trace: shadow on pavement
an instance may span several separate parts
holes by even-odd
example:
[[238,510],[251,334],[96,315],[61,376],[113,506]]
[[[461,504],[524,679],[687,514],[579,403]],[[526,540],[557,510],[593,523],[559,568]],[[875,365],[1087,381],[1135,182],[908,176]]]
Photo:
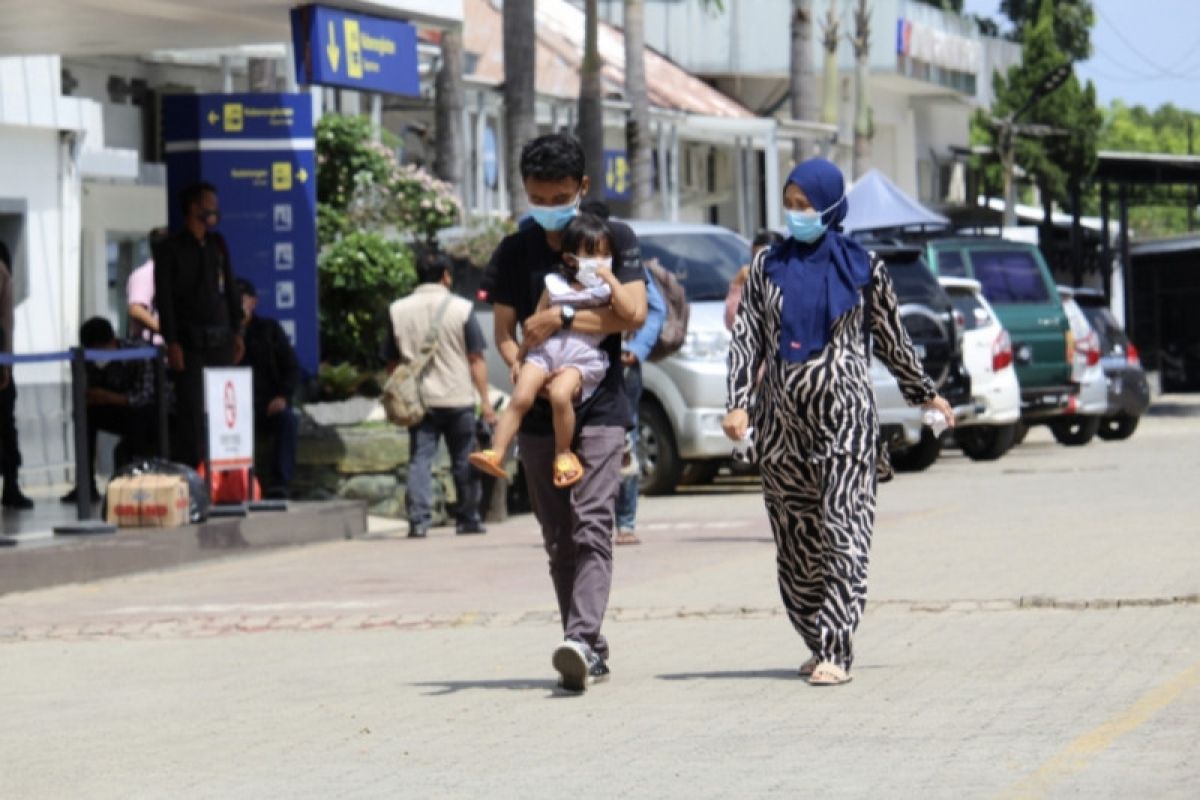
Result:
[[737,679],[754,680],[789,680],[798,681],[797,671],[794,667],[789,669],[772,669],[702,672],[661,674],[655,677],[661,680],[675,681]]
[[417,682],[409,685],[436,690],[423,693],[427,696],[443,696],[474,689],[522,691],[545,691],[548,697],[566,697],[575,695],[560,691],[552,679],[509,679],[466,681],[445,681]]

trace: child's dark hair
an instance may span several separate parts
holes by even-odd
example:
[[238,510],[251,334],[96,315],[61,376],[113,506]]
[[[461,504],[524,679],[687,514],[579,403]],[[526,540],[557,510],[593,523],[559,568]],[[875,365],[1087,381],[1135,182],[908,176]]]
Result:
[[569,178],[581,183],[585,170],[585,158],[583,149],[578,139],[563,133],[554,133],[541,136],[530,141],[523,147],[520,158],[520,170],[522,179],[532,178],[537,180],[557,181]]
[[580,213],[573,218],[563,231],[561,242],[562,253],[579,254],[577,253],[595,254],[599,252],[602,245],[612,254],[611,235],[607,222],[595,215],[586,213]]
[[775,231],[767,229],[761,229],[756,234],[752,242],[752,247],[756,248],[764,246],[772,246],[785,238],[779,233]]

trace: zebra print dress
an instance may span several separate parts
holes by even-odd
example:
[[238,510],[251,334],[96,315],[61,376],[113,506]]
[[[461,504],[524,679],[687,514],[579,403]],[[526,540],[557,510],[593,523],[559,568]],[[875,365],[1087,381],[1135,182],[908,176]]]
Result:
[[[755,434],[755,448],[762,477],[764,497],[777,547],[777,566],[781,596],[790,619],[813,655],[849,670],[853,660],[851,639],[863,612],[875,508],[876,472],[880,449],[879,429],[863,326],[864,306],[862,302],[835,320],[828,345],[806,363],[788,363],[778,357],[782,292],[763,270],[764,251],[753,263],[735,320],[728,362],[728,409],[747,409]],[[870,330],[874,352],[894,374],[908,403],[919,406],[935,397],[935,388],[923,369],[902,322],[892,281],[882,262],[872,255]]]

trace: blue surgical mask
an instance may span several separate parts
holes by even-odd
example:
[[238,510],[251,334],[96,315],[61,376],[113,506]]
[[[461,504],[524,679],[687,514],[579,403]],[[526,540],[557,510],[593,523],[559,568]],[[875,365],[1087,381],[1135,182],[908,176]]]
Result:
[[530,205],[529,212],[534,221],[545,230],[554,232],[563,230],[577,214],[578,197],[570,203],[559,206],[544,206]]
[[840,199],[822,211],[807,211],[785,210],[785,218],[789,232],[794,239],[803,243],[813,243],[827,231],[828,225],[823,221],[824,215],[839,205],[846,199],[844,194]]
[[826,231],[827,225],[822,222],[822,216],[819,212],[811,211],[799,211],[787,210],[785,214],[787,227],[791,236],[798,241],[804,243],[812,243],[821,237]]

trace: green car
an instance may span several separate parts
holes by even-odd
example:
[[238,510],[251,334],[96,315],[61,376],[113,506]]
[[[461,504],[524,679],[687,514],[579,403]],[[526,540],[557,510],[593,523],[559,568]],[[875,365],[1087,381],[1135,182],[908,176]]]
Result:
[[985,237],[961,237],[927,242],[929,265],[939,276],[972,278],[980,282],[984,295],[993,307],[1010,335],[1022,401],[1022,421],[1028,424],[1049,422],[1074,413],[1078,400],[1079,384],[1071,382],[1070,329],[1054,280],[1038,247],[1032,244]]

